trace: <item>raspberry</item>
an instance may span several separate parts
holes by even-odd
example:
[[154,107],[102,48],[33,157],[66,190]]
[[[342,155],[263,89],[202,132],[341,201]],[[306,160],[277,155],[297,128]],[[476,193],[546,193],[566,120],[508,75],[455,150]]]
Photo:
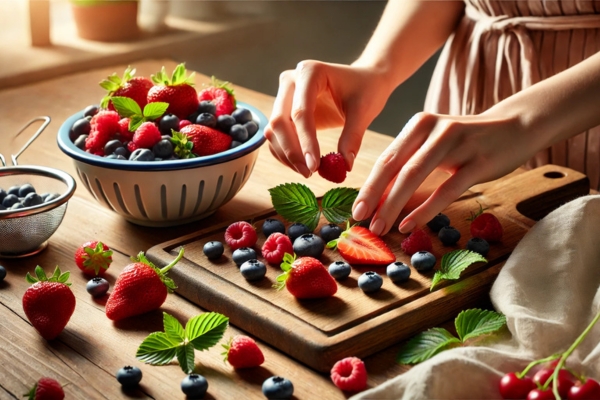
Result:
[[120,117],[116,111],[110,111],[104,110],[99,112],[94,116],[90,122],[91,127],[101,133],[101,135],[109,137],[119,132],[120,130],[119,123]]
[[132,141],[131,141],[127,143],[127,148],[130,153],[132,153],[139,148],[140,148],[137,144]]
[[229,246],[233,250],[243,247],[251,247],[255,245],[257,240],[257,234],[254,228],[250,223],[244,221],[240,221],[234,223],[227,227],[224,237],[225,241]]
[[191,122],[188,120],[182,119],[184,120],[180,120],[179,125],[179,129],[181,129],[185,127],[186,126],[191,125]]
[[334,383],[340,390],[356,392],[364,390],[367,385],[367,373],[363,361],[356,357],[347,357],[335,363],[331,371],[331,378]]
[[235,368],[248,368],[260,366],[264,361],[264,355],[256,343],[252,338],[242,335],[238,335],[231,339],[228,345],[222,345],[227,350],[221,355],[224,355],[226,360]]
[[45,377],[39,379],[35,385],[26,396],[29,396],[30,399],[49,400],[60,400],[64,399],[65,395],[62,387],[59,382],[54,379]]
[[482,213],[473,220],[470,227],[471,236],[483,239],[489,242],[497,242],[501,241],[503,234],[503,230],[502,226],[496,216],[492,214],[488,213]]
[[342,183],[346,179],[347,167],[346,163],[343,157],[340,153],[333,153],[333,152],[321,157],[320,163],[318,171],[319,175],[325,179],[335,183]]
[[262,254],[266,261],[273,264],[280,264],[283,260],[284,254],[287,253],[293,255],[294,251],[292,243],[289,237],[283,233],[277,232],[273,232],[267,239],[264,243],[262,247]]
[[430,237],[421,229],[415,229],[410,235],[401,242],[401,247],[404,252],[409,255],[412,255],[417,252],[422,251],[432,252],[432,243]]
[[159,130],[156,125],[152,122],[145,122],[141,124],[135,132],[132,140],[138,148],[145,148],[150,149],[157,143],[161,140],[161,134]]
[[129,141],[131,140],[133,136],[133,132],[129,131],[129,127],[130,119],[128,118],[122,118],[119,122],[119,128],[120,126],[119,133],[121,142],[122,141]]

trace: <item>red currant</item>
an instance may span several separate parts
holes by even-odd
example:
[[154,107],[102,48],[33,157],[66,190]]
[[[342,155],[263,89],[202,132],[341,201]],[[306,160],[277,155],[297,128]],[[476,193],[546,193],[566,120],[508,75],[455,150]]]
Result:
[[577,383],[570,388],[568,395],[568,400],[593,400],[600,399],[600,384],[593,379],[588,378],[585,383],[581,384]]
[[[574,378],[572,374],[568,371],[564,369],[561,369],[558,374],[557,378],[558,384],[558,391],[562,399],[568,397],[569,390],[574,384]],[[532,380],[542,386],[544,385],[547,380],[551,377],[554,372],[554,369],[547,368],[539,370],[534,376]],[[552,384],[550,384],[548,388],[552,389]]]
[[529,392],[529,393],[526,399],[529,400],[555,400],[555,397],[551,387],[548,388],[544,390],[540,389],[535,389]]
[[512,372],[502,376],[504,377],[500,380],[499,387],[500,393],[503,399],[526,399],[529,392],[535,388],[536,386],[531,378],[526,376],[522,378],[517,377],[516,373]]

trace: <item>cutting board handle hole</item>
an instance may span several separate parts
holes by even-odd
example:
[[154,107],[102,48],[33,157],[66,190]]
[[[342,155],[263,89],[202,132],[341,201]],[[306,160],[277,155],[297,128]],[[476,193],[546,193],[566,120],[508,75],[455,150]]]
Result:
[[544,175],[543,176],[550,179],[555,179],[562,178],[566,175],[564,173],[556,171],[551,171],[544,173]]

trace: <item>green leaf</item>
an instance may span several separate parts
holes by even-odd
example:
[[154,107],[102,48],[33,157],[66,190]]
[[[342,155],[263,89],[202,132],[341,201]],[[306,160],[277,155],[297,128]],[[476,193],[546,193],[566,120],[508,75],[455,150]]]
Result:
[[136,358],[146,363],[154,365],[163,365],[171,361],[176,355],[179,342],[170,338],[164,332],[153,332],[139,346],[136,353]]
[[135,115],[130,118],[130,121],[128,129],[129,131],[134,132],[144,121],[145,123],[145,119],[143,116],[139,115]]
[[187,344],[177,347],[176,355],[181,368],[186,374],[190,374],[194,371],[195,365],[195,358],[194,347],[191,343],[187,343]]
[[401,364],[415,364],[426,360],[432,357],[442,351],[462,342],[445,329],[441,328],[432,328],[413,337],[400,351],[397,357],[397,362]]
[[110,92],[114,92],[115,91],[119,88],[119,84],[113,82],[109,80],[104,80],[100,82],[100,86],[104,89]]
[[192,344],[195,349],[202,351],[212,347],[220,341],[228,325],[229,319],[225,316],[221,314],[213,312],[204,313],[190,319],[186,325],[185,332],[186,339]]
[[42,268],[39,265],[35,267],[34,271],[38,280],[42,282],[48,280],[46,274]]
[[122,117],[130,117],[134,115],[142,115],[142,111],[140,107],[136,101],[127,97],[115,96],[111,98],[113,105],[118,113]]
[[472,264],[478,262],[488,262],[485,258],[478,253],[467,250],[454,250],[454,251],[447,253],[442,257],[440,270],[436,272],[432,280],[430,291],[442,280],[455,280],[460,278],[460,274],[468,267]]
[[320,211],[317,200],[314,194],[307,186],[297,183],[286,183],[269,189],[272,203],[275,209],[282,217],[291,222],[296,222],[304,224],[312,231],[315,229],[319,221]]
[[165,102],[153,102],[147,104],[144,108],[143,112],[143,116],[148,120],[155,120],[161,117],[166,111],[169,106],[169,104]]
[[27,282],[32,284],[38,282],[38,280],[32,276],[28,271],[26,275],[26,280]]
[[185,332],[183,327],[179,321],[176,318],[165,312],[163,312],[163,318],[164,330],[166,334],[169,338],[177,341],[181,343],[185,340]]
[[52,276],[48,279],[51,281],[58,281],[61,275],[61,273],[60,269],[56,266]]
[[457,317],[455,321],[456,329],[459,337],[463,342],[471,338],[494,332],[503,327],[506,323],[506,318],[503,314],[489,310],[473,309],[469,309],[461,312]]
[[343,188],[338,188],[332,189],[326,192],[322,199],[321,204],[323,214],[328,221],[335,224],[340,224],[348,220],[352,214],[352,206],[358,194],[358,190],[351,188],[341,187]]

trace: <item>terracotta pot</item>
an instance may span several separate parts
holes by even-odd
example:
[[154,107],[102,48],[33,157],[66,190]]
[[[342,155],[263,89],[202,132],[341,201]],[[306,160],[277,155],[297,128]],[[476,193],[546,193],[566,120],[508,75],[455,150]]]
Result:
[[84,5],[72,4],[73,14],[79,37],[90,40],[107,42],[126,41],[136,38],[140,32],[137,23],[138,1],[106,1],[105,4]]

